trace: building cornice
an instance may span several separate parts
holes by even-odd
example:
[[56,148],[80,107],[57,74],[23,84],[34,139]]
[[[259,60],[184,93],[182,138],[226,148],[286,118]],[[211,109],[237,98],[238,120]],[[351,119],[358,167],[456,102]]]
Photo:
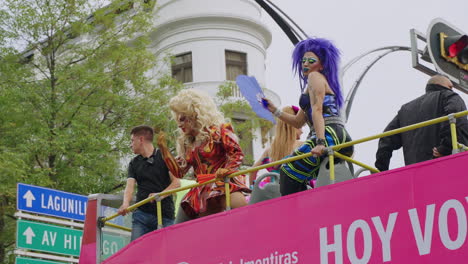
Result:
[[[170,5],[180,1],[185,1],[183,0],[162,0],[158,1],[158,6],[157,4],[156,10],[160,10]],[[253,0],[237,0],[237,1],[246,3],[250,5],[256,9],[260,16],[262,8]]]
[[[200,30],[206,30],[235,31],[250,35],[259,41],[263,47],[259,47],[257,44],[241,39],[219,35],[205,36],[201,35],[195,38],[190,38],[190,41],[206,39],[218,40],[222,39],[240,42],[251,45],[260,50],[264,53],[271,43],[272,37],[271,33],[265,25],[259,22],[246,17],[237,16],[215,13],[217,14],[197,14],[197,16],[178,17],[164,22],[160,24],[155,25],[155,31],[152,32],[151,36],[153,40],[153,45],[157,46],[166,39],[185,33]],[[189,39],[182,41],[178,41],[180,44]],[[168,49],[165,45],[162,49]],[[173,42],[170,46],[175,45]]]

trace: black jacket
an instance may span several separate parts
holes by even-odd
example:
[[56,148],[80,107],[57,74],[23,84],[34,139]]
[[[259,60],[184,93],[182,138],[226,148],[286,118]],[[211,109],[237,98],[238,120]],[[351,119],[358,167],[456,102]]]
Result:
[[[392,151],[403,147],[404,159],[406,165],[432,159],[433,158],[432,151],[433,147],[437,147],[438,151],[443,155],[450,155],[452,148],[449,122],[443,122],[437,124],[386,137],[380,139],[376,157],[375,167],[382,171],[388,170]],[[402,106],[395,118],[391,121],[385,129],[387,131],[410,125],[454,113],[466,110],[466,106],[463,100],[458,94],[447,88],[436,84],[430,84],[426,86],[426,93]],[[463,118],[457,118],[457,136],[458,142],[467,145],[468,141],[468,121],[465,115]]]

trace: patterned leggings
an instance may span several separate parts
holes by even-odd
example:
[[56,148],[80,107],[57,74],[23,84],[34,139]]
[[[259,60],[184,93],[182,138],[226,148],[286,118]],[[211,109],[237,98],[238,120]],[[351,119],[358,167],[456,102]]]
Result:
[[[307,158],[286,163],[281,166],[280,173],[280,189],[282,196],[302,191],[307,189],[307,182],[317,178],[319,169],[324,156],[318,157],[311,156]],[[342,125],[330,124],[325,127],[325,131],[326,147],[332,146],[351,141],[351,138],[346,130]],[[292,157],[308,153],[316,146],[316,135],[312,133],[312,136],[298,148],[288,157]],[[339,150],[339,153],[350,157],[353,153],[353,146]],[[338,158],[336,162],[340,162]]]

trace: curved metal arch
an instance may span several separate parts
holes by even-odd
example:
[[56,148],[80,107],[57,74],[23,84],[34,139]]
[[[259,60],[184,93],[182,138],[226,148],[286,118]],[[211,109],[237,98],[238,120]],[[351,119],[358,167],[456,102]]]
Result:
[[[268,0],[255,0],[256,3],[267,12],[283,31],[288,37],[295,46],[301,39],[307,38],[307,34],[284,12],[277,6]],[[292,23],[300,32],[299,34],[294,27],[292,27],[290,23]],[[279,11],[282,14],[280,15],[275,9]],[[300,33],[303,33],[302,37]]]
[[[304,39],[308,38],[308,36],[303,29],[283,11],[276,5],[271,1],[270,0],[266,0],[267,2],[277,10],[290,22],[302,33],[302,39]],[[295,31],[293,28],[292,29]],[[297,35],[299,35],[298,33]]]
[[[342,79],[346,71],[355,63],[364,57],[370,54],[375,52],[384,50],[388,50],[388,51],[380,55],[369,64],[367,65],[365,69],[358,78],[355,82],[353,86],[348,93],[345,100],[344,107],[345,110],[344,115],[345,113],[344,119],[346,123],[349,118],[350,111],[353,103],[354,98],[361,83],[363,79],[371,68],[381,59],[387,55],[394,52],[399,51],[411,51],[411,47],[401,46],[391,46],[389,47],[384,47],[372,50],[363,54],[358,56],[346,64],[342,69],[341,77],[341,82],[343,83]],[[422,53],[424,52],[418,49],[418,53]]]
[[[391,50],[395,51],[404,50],[411,50],[411,47],[403,46],[386,46],[384,47],[383,47],[371,50],[360,55],[356,57],[351,60],[345,65],[342,68],[341,75],[343,76],[345,73],[350,67],[361,59],[368,55],[369,55],[375,52],[386,50]],[[423,52],[424,51],[418,50],[418,52],[422,54]]]

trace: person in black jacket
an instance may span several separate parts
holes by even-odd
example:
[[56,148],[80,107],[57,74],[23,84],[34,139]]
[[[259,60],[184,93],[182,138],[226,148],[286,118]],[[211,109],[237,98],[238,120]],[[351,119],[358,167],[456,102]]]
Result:
[[[393,151],[403,147],[404,158],[406,166],[412,164],[451,154],[452,148],[449,122],[443,122],[437,124],[386,137],[380,139],[376,157],[375,167],[381,171],[388,170]],[[428,81],[425,94],[403,105],[396,116],[388,125],[384,131],[389,131],[417,123],[444,116],[454,113],[466,110],[466,106],[462,98],[452,90],[453,85],[447,77],[440,75],[435,75]],[[466,117],[457,118],[457,136],[458,142],[467,145],[468,141],[468,121]]]

